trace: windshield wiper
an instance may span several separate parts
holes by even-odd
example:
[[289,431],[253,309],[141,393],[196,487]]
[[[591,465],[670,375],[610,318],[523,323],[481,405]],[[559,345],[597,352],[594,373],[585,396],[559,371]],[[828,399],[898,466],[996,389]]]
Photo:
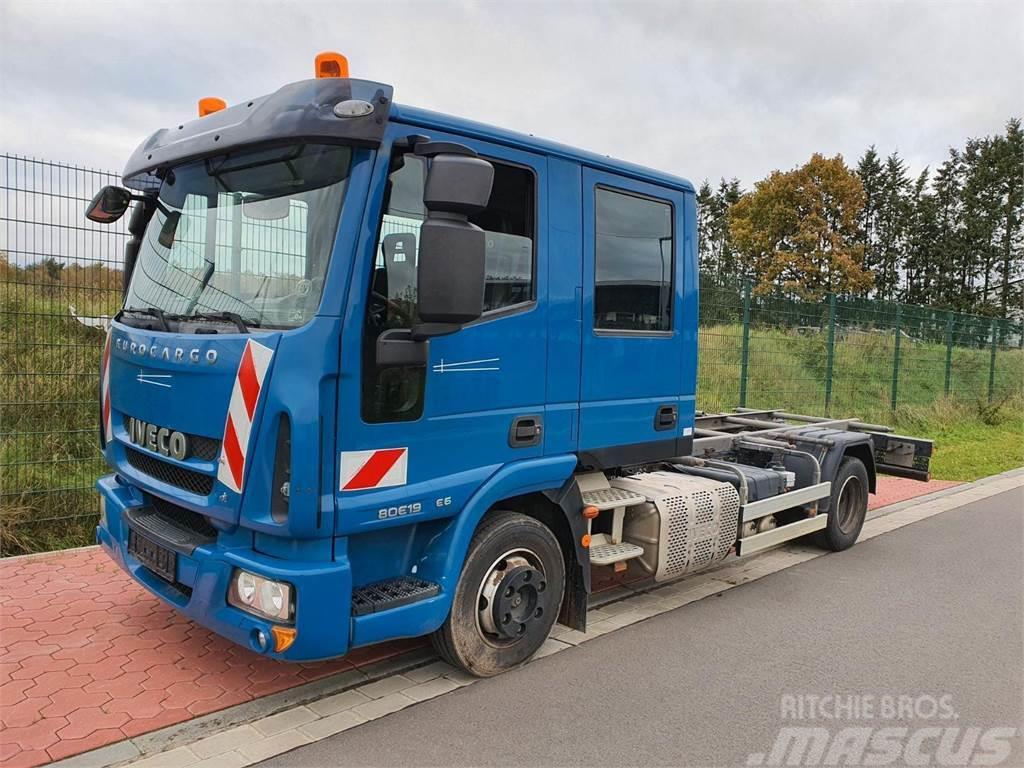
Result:
[[139,308],[133,307],[131,308],[124,308],[115,316],[115,320],[120,319],[125,313],[131,313],[153,317],[159,321],[164,331],[171,332],[165,313],[157,307],[151,307]]
[[217,311],[219,312],[197,313],[181,316],[181,320],[218,320],[227,321],[233,323],[241,333],[247,333],[251,327],[259,327],[260,323],[256,320],[246,320],[236,313],[227,311]]

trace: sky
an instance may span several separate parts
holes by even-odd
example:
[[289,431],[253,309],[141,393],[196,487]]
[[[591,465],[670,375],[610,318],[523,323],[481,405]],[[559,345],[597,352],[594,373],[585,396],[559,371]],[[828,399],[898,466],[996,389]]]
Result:
[[940,163],[968,137],[1000,132],[1008,118],[1024,114],[1024,2],[821,2],[529,3],[415,2],[161,2],[0,0],[0,151],[119,171],[136,145],[153,131],[195,116],[198,98],[217,95],[231,104],[273,91],[284,83],[311,77],[315,53],[333,49],[348,56],[352,76],[394,84],[396,101],[499,125],[678,174],[695,181],[736,176],[746,188],[776,169],[786,170],[805,162],[813,152],[843,155],[851,165],[873,143],[883,155],[897,149],[915,172]]

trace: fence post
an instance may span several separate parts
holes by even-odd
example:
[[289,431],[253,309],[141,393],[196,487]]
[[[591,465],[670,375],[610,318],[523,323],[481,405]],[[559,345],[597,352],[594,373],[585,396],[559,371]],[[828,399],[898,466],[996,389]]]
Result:
[[988,402],[992,402],[994,391],[995,368],[998,334],[998,320],[994,317],[991,324],[991,332],[992,338],[991,342],[990,361],[988,388]]
[[900,360],[902,305],[897,303],[896,307],[895,328],[895,337],[892,380],[891,391],[891,410],[895,412],[897,405]]
[[954,313],[950,309],[947,313],[946,336],[945,384],[944,388],[944,392],[947,397],[951,391],[951,380],[952,358],[953,347]]
[[740,407],[746,407],[747,386],[749,353],[749,336],[751,301],[751,282],[748,278],[743,285],[743,316],[741,362],[739,403]]
[[836,297],[834,293],[829,293],[829,300],[828,330],[827,343],[826,377],[825,386],[825,416],[831,416],[831,407],[833,383],[836,317]]

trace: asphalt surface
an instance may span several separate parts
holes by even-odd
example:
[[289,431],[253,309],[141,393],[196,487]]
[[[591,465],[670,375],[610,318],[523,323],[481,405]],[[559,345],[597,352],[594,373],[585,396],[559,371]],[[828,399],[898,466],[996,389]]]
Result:
[[[815,559],[596,639],[500,677],[487,680],[274,758],[263,766],[453,766],[646,765],[701,766],[747,765],[751,753],[770,753],[782,726],[824,726],[832,737],[845,726],[924,728],[1017,727],[1005,766],[1024,765],[1021,734],[1024,723],[1024,489],[1019,488],[864,541],[849,551]],[[874,720],[783,720],[782,706],[829,693],[875,703]],[[880,713],[884,696],[909,696],[921,716],[900,721],[884,720]],[[942,696],[956,720],[929,718]]]

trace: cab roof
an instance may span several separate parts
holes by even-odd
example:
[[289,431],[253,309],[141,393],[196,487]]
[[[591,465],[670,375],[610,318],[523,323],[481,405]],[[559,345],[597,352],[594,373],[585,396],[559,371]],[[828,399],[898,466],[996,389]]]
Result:
[[396,103],[391,108],[390,120],[426,129],[432,128],[451,132],[528,151],[575,161],[593,168],[629,176],[641,181],[694,193],[694,188],[691,182],[685,178],[533,136],[446,114]]

